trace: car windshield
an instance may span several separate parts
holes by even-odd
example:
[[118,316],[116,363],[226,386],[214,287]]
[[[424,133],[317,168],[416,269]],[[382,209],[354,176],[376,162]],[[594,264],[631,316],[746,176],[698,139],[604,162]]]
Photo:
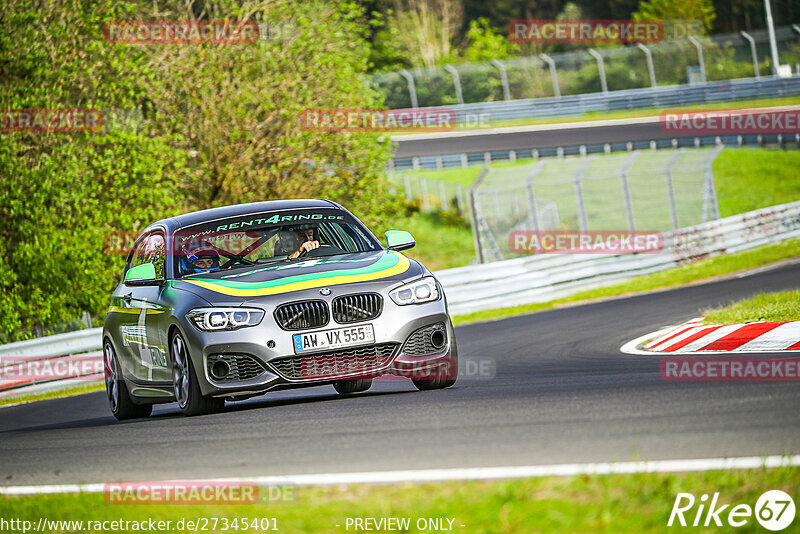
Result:
[[381,245],[365,229],[360,223],[347,213],[333,209],[315,209],[264,213],[221,219],[182,228],[174,235],[175,267],[176,277],[268,263],[381,250]]

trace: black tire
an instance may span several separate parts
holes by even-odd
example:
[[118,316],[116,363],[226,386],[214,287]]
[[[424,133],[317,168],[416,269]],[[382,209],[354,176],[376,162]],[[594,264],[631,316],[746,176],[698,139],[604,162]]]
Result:
[[429,390],[442,389],[453,386],[457,382],[458,366],[458,358],[455,356],[451,356],[448,362],[441,364],[429,372],[427,376],[417,379],[411,379],[416,388],[421,391]]
[[121,370],[114,348],[110,341],[106,340],[104,344],[104,370],[106,390],[110,408],[112,413],[117,420],[124,420],[148,417],[152,412],[152,404],[135,404],[132,400],[124,379]]
[[356,379],[354,380],[345,380],[336,382],[332,385],[339,394],[344,395],[366,391],[372,386],[372,379]]
[[189,416],[203,415],[221,411],[224,406],[224,399],[211,397],[202,395],[192,359],[189,355],[187,346],[180,333],[176,332],[172,337],[170,343],[170,348],[172,360],[173,389],[179,407],[184,415]]

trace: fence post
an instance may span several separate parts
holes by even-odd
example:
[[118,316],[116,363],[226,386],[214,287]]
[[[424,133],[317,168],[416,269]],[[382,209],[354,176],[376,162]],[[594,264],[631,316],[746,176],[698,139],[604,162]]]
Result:
[[414,108],[420,107],[418,105],[417,95],[415,86],[415,82],[412,74],[406,69],[403,69],[398,72],[402,76],[407,80],[408,87],[411,103],[411,107]]
[[480,219],[475,199],[475,194],[477,189],[485,176],[488,172],[488,166],[485,166],[480,172],[471,185],[468,190],[468,199],[470,211],[470,215],[476,258],[479,264],[485,263],[480,238]]
[[584,162],[580,169],[573,176],[579,219],[580,229],[582,231],[588,231],[588,224],[582,192],[581,177],[588,167],[594,156],[590,156],[585,158]]
[[677,149],[675,153],[667,164],[665,171],[665,177],[673,229],[678,230],[679,228],[677,211],[672,180],[672,168],[679,158],[683,150],[682,147],[681,149]]
[[744,31],[740,31],[741,36],[749,42],[750,47],[755,76],[756,79],[760,79],[760,75],[757,54],[756,46],[755,41],[751,35]]
[[704,58],[702,46],[700,42],[693,36],[689,36],[687,39],[693,44],[694,44],[697,50],[698,58],[701,73],[702,83],[707,81],[705,65],[704,64]]
[[546,54],[541,53],[539,57],[548,64],[550,72],[554,93],[554,96],[560,98],[561,96],[560,88],[557,76],[557,72],[555,62],[551,57]]
[[411,189],[410,178],[408,174],[404,174],[404,184],[406,195],[406,199],[410,202],[413,198],[412,190]]
[[427,180],[423,177],[420,177],[420,183],[422,191],[423,199],[423,209],[426,211],[430,211],[431,209],[429,196],[427,184]]
[[624,198],[626,209],[629,230],[633,232],[635,229],[635,224],[632,204],[627,177],[628,169],[631,167],[639,153],[639,150],[632,152],[623,166],[621,172],[622,185]]
[[534,231],[540,231],[539,217],[534,192],[533,180],[541,171],[548,160],[540,159],[536,164],[529,175],[526,178],[526,188],[528,200],[530,207],[530,213],[531,225]]
[[[713,175],[712,165],[714,161],[724,147],[723,145],[717,145],[712,152],[705,164],[705,172],[704,203],[703,216],[704,222],[707,220],[715,220],[720,218]],[[710,217],[706,219],[706,197],[708,202],[708,208],[710,212]]]
[[461,184],[456,184],[456,198],[459,211],[463,216],[464,210],[463,190]]
[[588,49],[587,52],[595,58],[597,62],[599,71],[602,92],[607,95],[608,89],[606,75],[604,67],[604,61],[602,57],[596,50],[592,49]]
[[504,65],[496,59],[491,60],[491,64],[495,66],[499,70],[503,89],[504,98],[506,101],[511,100],[511,98],[507,72]]
[[457,101],[459,105],[463,105],[464,103],[461,84],[459,75],[457,71],[454,66],[447,64],[449,65],[444,65],[444,69],[451,74],[454,84],[456,93]]
[[444,181],[439,181],[439,190],[441,206],[442,210],[447,211],[449,207],[448,202],[446,190]]
[[637,47],[645,53],[649,76],[651,84],[651,87],[655,88],[657,86],[652,55],[650,49],[642,43],[637,43]]

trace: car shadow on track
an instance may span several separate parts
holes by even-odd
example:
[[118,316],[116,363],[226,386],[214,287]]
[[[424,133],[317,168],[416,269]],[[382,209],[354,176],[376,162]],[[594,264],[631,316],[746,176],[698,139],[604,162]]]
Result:
[[[187,420],[201,420],[211,417],[223,416],[227,414],[266,408],[271,408],[300,405],[321,402],[329,402],[353,400],[359,398],[374,398],[392,395],[405,394],[420,394],[415,389],[406,390],[378,391],[370,391],[346,396],[335,393],[319,393],[297,396],[261,399],[256,397],[243,401],[227,404],[221,412],[189,418]],[[125,426],[160,421],[183,418],[183,416],[175,403],[168,403],[157,406],[156,411],[150,417],[121,421],[116,421],[110,413],[105,416],[26,426],[19,426],[0,431],[0,435],[27,432],[38,432],[54,430],[65,430],[87,428]],[[24,413],[17,416],[24,419]]]

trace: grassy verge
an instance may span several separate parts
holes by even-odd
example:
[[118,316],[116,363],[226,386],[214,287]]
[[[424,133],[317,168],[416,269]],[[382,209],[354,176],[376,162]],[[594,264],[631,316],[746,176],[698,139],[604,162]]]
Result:
[[635,277],[628,281],[596,289],[582,291],[563,298],[546,302],[488,310],[462,315],[458,315],[453,318],[454,324],[464,324],[472,322],[498,319],[540,311],[582,301],[626,295],[678,286],[764,265],[785,259],[800,256],[800,239],[793,239],[733,254],[704,259],[693,263],[647,275]]
[[[12,497],[0,498],[0,517],[25,519],[36,525],[41,515],[53,520],[167,520],[211,518],[276,518],[279,532],[347,533],[347,518],[410,518],[409,532],[417,532],[416,523],[419,518],[443,518],[445,527],[452,520],[452,531],[470,533],[569,532],[651,532],[665,530],[677,493],[689,492],[697,496],[719,492],[719,504],[746,504],[754,508],[759,495],[768,490],[780,489],[794,496],[800,484],[800,468],[783,468],[687,473],[616,475],[536,478],[485,482],[452,482],[418,485],[367,486],[363,485],[329,488],[294,488],[291,502],[233,506],[207,505],[198,506],[128,505],[110,505],[99,494]],[[741,532],[758,532],[761,528],[751,516],[746,526],[735,530]],[[696,506],[685,515],[690,525],[697,510]]]
[[735,302],[726,307],[708,309],[704,311],[705,321],[710,324],[735,324],[759,321],[793,321],[800,320],[800,290],[769,293],[762,293],[752,298]]
[[81,386],[68,388],[49,392],[30,394],[24,394],[13,396],[0,398],[0,406],[15,404],[26,402],[56,398],[104,390],[105,386],[101,383],[94,383]]
[[393,227],[409,231],[415,238],[418,244],[414,248],[404,252],[404,255],[422,261],[430,270],[438,270],[467,265],[475,256],[472,234],[468,223],[454,220],[453,218],[445,219],[438,213],[425,213],[419,212],[411,216],[398,219],[393,222]]

